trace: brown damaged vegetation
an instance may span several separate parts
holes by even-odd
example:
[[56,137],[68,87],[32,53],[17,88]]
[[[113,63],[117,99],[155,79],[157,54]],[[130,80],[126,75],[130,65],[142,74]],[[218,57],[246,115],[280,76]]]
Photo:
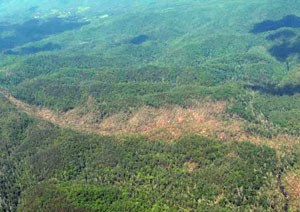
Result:
[[288,173],[285,177],[284,183],[286,188],[286,190],[289,196],[289,201],[290,207],[296,211],[300,208],[300,172],[299,170],[297,171]]
[[[250,135],[242,129],[246,121],[226,115],[227,102],[209,102],[203,103],[195,102],[191,108],[185,108],[178,106],[167,106],[159,108],[155,108],[144,106],[131,114],[119,113],[103,119],[101,122],[96,122],[100,112],[95,112],[93,100],[91,97],[84,107],[74,109],[64,113],[60,113],[41,107],[31,106],[19,100],[8,94],[5,94],[6,98],[18,108],[30,115],[53,123],[59,126],[76,130],[83,132],[94,133],[104,135],[141,134],[153,140],[159,139],[170,140],[176,139],[187,134],[198,134],[202,136],[214,137],[224,141],[230,140],[245,141],[250,141],[262,145],[267,145],[276,149],[281,152],[283,145],[285,150],[291,150],[295,144],[300,144],[299,137],[288,135],[281,135],[271,138],[264,138]],[[298,208],[300,200],[300,177],[294,174],[290,174],[285,177],[284,184],[287,189],[290,204],[292,208]],[[186,170],[190,173],[197,169],[199,165],[190,160],[185,166]],[[235,152],[231,152],[227,157],[237,157]]]
[[[18,108],[30,115],[38,118],[46,120],[62,127],[71,128],[79,131],[99,134],[103,135],[122,134],[141,134],[151,139],[164,139],[169,140],[176,139],[186,134],[198,134],[204,136],[213,136],[225,141],[228,140],[247,140],[248,137],[242,128],[243,124],[243,120],[229,118],[225,115],[226,106],[226,102],[217,102],[195,103],[193,107],[189,108],[185,108],[178,106],[167,106],[160,108],[155,108],[144,106],[131,114],[119,113],[103,119],[99,124],[96,117],[100,114],[86,108],[91,107],[92,101],[90,98],[85,108],[76,108],[65,113],[61,113],[55,112],[46,108],[33,106],[27,104],[7,94],[6,98]],[[82,113],[83,109],[90,112],[86,112]]]
[[103,135],[141,134],[153,140],[161,139],[166,140],[170,140],[177,139],[188,134],[197,134],[203,136],[213,137],[223,141],[231,140],[242,141],[250,141],[257,144],[266,145],[279,150],[285,145],[285,149],[292,149],[294,144],[300,144],[300,138],[292,135],[279,135],[272,138],[265,138],[251,135],[244,130],[245,121],[239,118],[234,118],[226,115],[226,111],[227,103],[223,101],[209,101],[204,103],[194,102],[192,107],[186,108],[178,106],[165,106],[160,108],[156,108],[144,106],[130,114],[124,113],[118,113],[102,119],[100,123],[97,119],[100,112],[94,109],[93,99],[89,98],[86,105],[74,109],[64,113],[54,111],[44,107],[39,107],[30,105],[23,102],[6,93],[4,93],[6,98],[19,109],[30,115],[50,122],[65,128],[70,128],[78,131]]

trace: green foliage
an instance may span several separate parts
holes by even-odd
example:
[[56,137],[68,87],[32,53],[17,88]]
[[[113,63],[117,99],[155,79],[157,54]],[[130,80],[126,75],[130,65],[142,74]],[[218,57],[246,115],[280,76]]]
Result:
[[[256,147],[247,143],[239,145],[235,143],[227,145],[197,137],[183,138],[174,144],[154,143],[141,140],[127,140],[116,142],[104,141],[85,150],[79,146],[87,146],[85,140],[79,143],[73,142],[64,143],[62,149],[68,149],[68,152],[57,154],[60,160],[49,160],[55,164],[59,161],[70,161],[67,154],[76,155],[71,150],[75,148],[84,156],[75,156],[76,160],[82,160],[84,170],[75,170],[68,166],[63,166],[64,173],[57,172],[56,179],[65,178],[66,170],[71,169],[75,172],[66,179],[74,183],[58,185],[58,190],[64,192],[75,207],[98,210],[108,210],[115,211],[119,208],[126,211],[148,210],[156,205],[165,206],[171,209],[206,207],[213,203],[220,194],[224,196],[218,208],[242,208],[253,207],[256,201],[256,193],[264,184],[264,173],[273,173],[276,168],[276,159],[275,152],[267,148]],[[189,172],[186,167],[189,162],[197,164],[194,171]],[[38,161],[34,166],[33,170],[40,170]],[[236,154],[233,158],[227,155],[233,150]],[[47,153],[42,153],[43,157],[49,157]]]
[[44,182],[29,188],[31,189],[27,192],[29,193],[25,192],[21,195],[26,196],[26,202],[21,202],[23,203],[19,206],[18,211],[30,212],[33,211],[83,211],[79,209],[75,210],[71,203],[68,201],[66,195],[63,194],[65,193],[59,192],[54,185],[50,183]]
[[292,134],[299,135],[299,123],[300,123],[298,118],[300,113],[300,98],[299,94],[291,96],[285,95],[281,96],[263,95],[259,95],[254,99],[253,103],[255,110],[260,112],[269,122],[280,128],[276,131],[283,133],[284,132]]
[[[142,3],[122,0],[85,1],[56,1],[43,6],[44,1],[31,1],[39,12],[16,8],[16,0],[0,2],[0,17],[5,21],[17,24],[37,16],[42,20],[51,17],[59,17],[70,14],[88,19],[91,23],[76,31],[68,31],[42,40],[21,45],[12,50],[43,46],[46,42],[61,45],[61,50],[30,55],[14,56],[3,55],[6,49],[0,49],[0,88],[8,89],[13,95],[27,103],[65,112],[76,107],[82,108],[91,103],[101,118],[120,112],[130,113],[142,106],[163,107],[171,104],[189,108],[194,101],[224,101],[228,103],[226,112],[233,116],[237,115],[247,121],[246,130],[254,134],[269,137],[281,133],[300,135],[300,111],[298,57],[290,56],[285,63],[276,60],[268,51],[274,44],[264,38],[271,33],[254,34],[249,33],[254,24],[266,20],[277,20],[288,14],[299,14],[300,3],[293,1],[223,1],[149,0]],[[222,142],[207,138],[188,136],[172,143],[152,142],[140,136],[122,138],[85,135],[68,130],[29,117],[15,108],[0,95],[0,210],[39,211],[172,211],[187,210],[210,211],[265,211],[274,209],[268,191],[275,189],[270,185],[279,163],[274,150],[248,143]],[[4,39],[17,33],[0,24],[0,38]],[[149,39],[143,43],[133,44],[131,39],[145,34]],[[258,86],[263,89],[257,90],[245,85]],[[300,29],[293,29],[298,34]]]
[[167,210],[176,211],[181,208],[190,209],[208,208],[212,207],[218,210],[243,210],[260,207],[269,208],[270,204],[256,205],[260,198],[257,194],[267,184],[266,173],[276,174],[277,161],[275,151],[267,147],[260,147],[249,143],[221,142],[196,136],[185,137],[173,143],[147,141],[144,137],[126,137],[122,138],[108,137],[101,137],[94,135],[85,135],[68,130],[59,129],[47,123],[31,119],[24,114],[19,113],[3,99],[0,104],[2,116],[0,132],[1,136],[1,153],[6,160],[2,160],[1,173],[4,173],[1,186],[0,195],[9,194],[6,198],[2,207],[16,207],[18,198],[21,197],[20,211],[57,210],[94,210],[123,211]]
[[80,101],[82,97],[81,91],[79,86],[73,85],[64,81],[60,80],[52,80],[45,79],[41,80],[34,80],[30,82],[24,83],[23,82],[22,87],[17,88],[15,91],[18,95],[17,96],[21,99],[23,99],[30,103],[42,106],[47,106],[57,110],[64,111],[74,108]]

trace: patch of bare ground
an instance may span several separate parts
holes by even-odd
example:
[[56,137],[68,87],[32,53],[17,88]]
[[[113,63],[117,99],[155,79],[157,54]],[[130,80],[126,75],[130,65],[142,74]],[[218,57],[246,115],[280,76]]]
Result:
[[300,170],[298,170],[289,173],[285,175],[284,180],[285,188],[287,193],[289,197],[289,205],[291,209],[291,211],[299,211],[300,207]]

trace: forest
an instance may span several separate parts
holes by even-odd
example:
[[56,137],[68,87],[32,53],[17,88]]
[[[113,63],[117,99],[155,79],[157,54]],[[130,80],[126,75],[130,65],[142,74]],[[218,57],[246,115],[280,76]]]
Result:
[[300,4],[296,1],[271,0],[235,1],[182,0],[166,1],[149,0],[142,2],[124,0],[78,1],[58,0],[50,3],[46,0],[0,1],[0,211],[216,211],[298,211],[300,207],[300,59]]
[[[277,206],[277,201],[284,201],[279,192],[270,196],[271,189],[276,189],[276,176],[279,171],[279,163],[274,150],[266,146],[258,146],[248,142],[230,142],[226,143],[198,136],[187,136],[171,143],[159,141],[150,141],[141,136],[126,136],[122,137],[90,135],[85,135],[66,129],[61,129],[49,123],[31,118],[25,114],[18,112],[7,100],[1,99],[1,110],[1,173],[6,173],[9,169],[10,175],[1,175],[1,196],[6,201],[2,202],[3,210],[13,209],[17,208],[21,211],[83,211],[87,210],[106,211],[142,211],[152,210],[159,211],[164,210],[177,211],[183,208],[191,210],[207,210],[212,209],[218,211],[247,210],[251,209],[262,210],[268,210]],[[296,161],[287,159],[285,167],[291,167]],[[21,198],[21,205],[18,205],[18,198]]]

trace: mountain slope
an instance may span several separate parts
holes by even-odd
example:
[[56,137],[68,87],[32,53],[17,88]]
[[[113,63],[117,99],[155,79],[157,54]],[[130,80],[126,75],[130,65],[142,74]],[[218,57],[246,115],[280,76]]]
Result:
[[[181,208],[204,210],[211,208],[218,210],[266,209],[270,207],[282,207],[283,203],[275,202],[269,194],[271,188],[276,190],[277,159],[275,151],[267,147],[261,147],[250,143],[222,142],[196,136],[189,136],[172,143],[148,141],[142,137],[101,137],[93,135],[85,135],[68,130],[60,129],[48,123],[33,119],[13,108],[7,101],[2,99],[0,103],[2,116],[1,123],[1,174],[1,207],[5,210],[15,210],[19,197],[22,203],[18,207],[18,211],[57,210],[69,211],[86,210],[120,210],[124,211],[159,210],[177,210]],[[11,175],[2,175],[7,173],[7,167],[11,171]],[[275,197],[282,199],[278,190]],[[256,190],[260,190],[261,194],[257,195]],[[265,180],[268,175],[272,176]],[[9,196],[5,195],[8,190]]]
[[100,210],[127,211],[167,210],[171,211],[190,210],[240,211],[245,210],[298,210],[299,193],[298,189],[300,125],[300,74],[299,65],[300,43],[300,5],[299,1],[267,0],[262,1],[178,0],[171,1],[90,0],[84,1],[10,0],[0,2],[0,89],[4,91],[0,101],[0,151],[1,171],[0,210],[23,211],[54,210],[73,211]]

